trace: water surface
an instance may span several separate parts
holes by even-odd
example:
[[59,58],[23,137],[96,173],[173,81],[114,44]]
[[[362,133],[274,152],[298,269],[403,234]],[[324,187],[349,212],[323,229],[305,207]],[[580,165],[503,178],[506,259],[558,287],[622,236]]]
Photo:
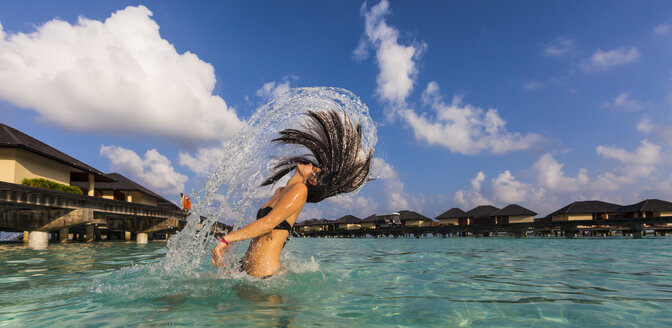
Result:
[[[672,326],[670,311],[672,300],[671,238],[646,238],[638,240],[622,238],[532,238],[501,238],[290,239],[283,254],[283,272],[267,280],[255,279],[239,273],[231,275],[215,272],[204,254],[201,266],[190,276],[176,276],[163,272],[160,264],[167,251],[165,242],[151,242],[147,246],[130,243],[53,244],[45,251],[31,250],[20,244],[0,245],[0,327],[53,327],[80,326],[93,327],[224,326],[335,327],[352,326],[539,327],[633,327]],[[245,251],[242,245],[235,248],[237,253]]]

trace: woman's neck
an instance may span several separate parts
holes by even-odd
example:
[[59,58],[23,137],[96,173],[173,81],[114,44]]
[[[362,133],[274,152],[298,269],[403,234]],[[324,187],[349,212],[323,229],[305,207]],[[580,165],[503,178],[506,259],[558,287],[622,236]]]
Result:
[[294,173],[294,174],[287,183],[286,186],[287,187],[297,183],[305,183],[305,179],[306,180],[302,175],[297,172]]

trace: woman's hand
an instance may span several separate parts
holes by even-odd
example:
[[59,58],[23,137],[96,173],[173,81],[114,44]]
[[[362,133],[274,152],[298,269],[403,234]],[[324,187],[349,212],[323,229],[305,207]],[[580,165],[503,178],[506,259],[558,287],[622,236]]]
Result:
[[225,253],[228,248],[228,243],[223,242],[219,241],[216,247],[213,249],[212,254],[212,264],[217,267],[222,267],[224,264],[223,257]]

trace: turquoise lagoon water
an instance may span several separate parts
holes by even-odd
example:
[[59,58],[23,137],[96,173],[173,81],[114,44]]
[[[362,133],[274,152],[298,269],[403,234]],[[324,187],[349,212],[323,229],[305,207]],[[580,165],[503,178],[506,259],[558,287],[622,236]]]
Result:
[[[672,327],[672,238],[595,238],[591,239],[531,238],[499,238],[291,239],[284,248],[282,273],[262,281],[239,273],[233,275],[215,271],[204,253],[202,264],[196,272],[183,276],[172,276],[163,272],[160,264],[167,251],[165,242],[151,242],[147,246],[130,243],[53,244],[45,251],[31,250],[20,244],[0,245],[0,327],[119,327],[211,326],[314,327],[373,326],[511,327]],[[246,245],[239,245],[235,251],[240,255]]]

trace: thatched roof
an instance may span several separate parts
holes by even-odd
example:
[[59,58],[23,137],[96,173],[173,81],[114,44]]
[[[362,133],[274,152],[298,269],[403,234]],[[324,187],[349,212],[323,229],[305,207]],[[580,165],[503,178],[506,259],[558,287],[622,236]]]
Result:
[[109,181],[109,179],[105,177],[103,173],[92,167],[34,138],[22,132],[4,124],[0,124],[0,147],[9,148],[14,148],[23,149],[64,164],[90,174],[92,174],[97,177],[96,181]]
[[619,208],[618,212],[622,213],[643,212],[652,211],[650,212],[668,211],[672,211],[672,203],[656,199],[648,199],[638,203],[626,206]]
[[362,220],[352,215],[346,215],[342,217],[333,221],[332,222],[332,223],[341,224],[351,224],[360,223]]
[[467,213],[462,210],[458,208],[452,208],[447,211],[443,213],[436,217],[434,218],[438,220],[441,219],[462,218],[466,218],[468,217]]
[[498,211],[494,212],[491,216],[521,216],[526,215],[533,216],[537,215],[537,213],[516,204],[511,204],[507,206]]
[[465,213],[470,217],[475,219],[484,218],[489,218],[491,215],[499,210],[499,208],[489,205],[482,205],[476,207],[472,209]]
[[581,214],[604,213],[613,213],[617,212],[623,206],[615,204],[601,201],[592,200],[590,201],[580,201],[574,202],[548,215],[553,216],[565,214]]

